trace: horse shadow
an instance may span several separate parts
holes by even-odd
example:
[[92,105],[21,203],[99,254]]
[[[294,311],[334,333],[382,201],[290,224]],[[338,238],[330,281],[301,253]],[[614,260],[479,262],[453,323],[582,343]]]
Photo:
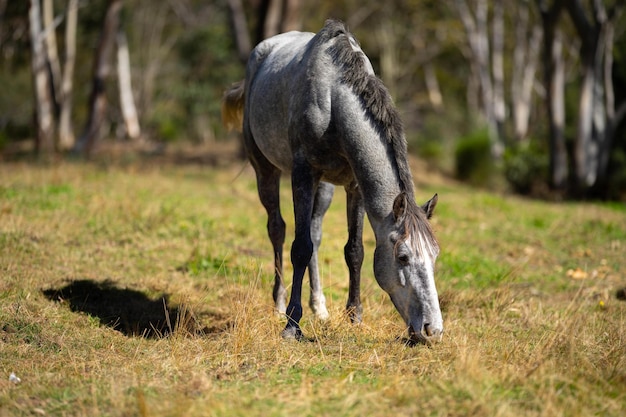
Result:
[[194,313],[185,305],[175,306],[171,305],[168,293],[152,298],[140,291],[132,289],[118,287],[114,282],[107,280],[102,282],[84,279],[82,280],[73,280],[61,288],[42,290],[43,295],[52,301],[68,305],[71,311],[86,313],[93,317],[98,319],[101,325],[109,327],[129,337],[142,337],[150,339],[157,339],[176,333],[202,336],[221,333],[227,330],[230,326],[224,316],[218,313],[203,314],[203,321],[210,321],[213,325],[203,327]]

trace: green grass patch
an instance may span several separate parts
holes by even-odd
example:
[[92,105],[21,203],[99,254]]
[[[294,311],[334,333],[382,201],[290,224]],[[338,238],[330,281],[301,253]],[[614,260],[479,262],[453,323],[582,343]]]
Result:
[[[335,416],[442,415],[506,416],[591,415],[622,416],[626,401],[626,303],[615,295],[624,288],[626,231],[623,206],[600,203],[548,203],[481,191],[449,181],[420,175],[419,202],[439,192],[439,202],[432,224],[441,246],[436,275],[446,330],[443,341],[432,347],[405,345],[406,328],[385,293],[377,285],[372,273],[373,233],[366,225],[362,289],[364,323],[352,326],[343,312],[348,290],[347,272],[342,255],[346,240],[345,195],[339,188],[325,220],[319,268],[331,318],[321,324],[305,306],[302,330],[312,341],[296,343],[279,338],[286,319],[275,315],[270,291],[273,284],[272,250],[266,232],[266,214],[257,198],[253,171],[239,166],[216,169],[198,166],[142,165],[138,161],[117,165],[78,163],[44,166],[6,163],[0,170],[0,415],[129,416],[242,416],[331,415]],[[287,243],[293,236],[291,193],[286,185],[281,192],[281,205],[287,225]],[[18,385],[8,380],[12,371],[22,380]],[[288,286],[291,268],[286,261],[285,274]],[[308,304],[308,287],[305,283],[303,304]]]

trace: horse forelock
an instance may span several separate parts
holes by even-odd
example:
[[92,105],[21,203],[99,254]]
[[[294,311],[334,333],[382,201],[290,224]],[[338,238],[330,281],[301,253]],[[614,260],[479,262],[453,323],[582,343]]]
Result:
[[[320,33],[326,33],[325,40],[333,39],[333,44],[327,49],[334,64],[341,68],[341,81],[352,88],[354,92],[360,99],[367,114],[379,133],[393,148],[401,184],[402,191],[406,191],[413,198],[413,185],[407,158],[407,148],[403,125],[390,93],[379,78],[368,71],[367,56],[359,49],[354,48],[350,41],[356,42],[356,40],[345,27],[343,23],[335,21],[328,21]],[[330,37],[331,32],[334,36]]]
[[409,242],[411,247],[418,257],[423,260],[428,260],[433,264],[439,253],[439,245],[436,239],[433,231],[423,211],[417,204],[413,203],[408,205],[402,225],[403,232],[394,249],[394,253],[398,246],[402,241]]

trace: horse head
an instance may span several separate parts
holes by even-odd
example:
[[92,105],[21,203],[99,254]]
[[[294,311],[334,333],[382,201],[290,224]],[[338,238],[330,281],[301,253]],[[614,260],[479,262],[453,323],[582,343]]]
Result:
[[420,208],[403,191],[394,201],[392,214],[383,223],[377,235],[377,244],[374,256],[374,272],[377,282],[389,295],[394,305],[408,326],[410,338],[413,342],[430,344],[441,339],[443,331],[443,322],[434,277],[434,265],[439,252],[439,247],[428,222],[437,203],[437,194]]

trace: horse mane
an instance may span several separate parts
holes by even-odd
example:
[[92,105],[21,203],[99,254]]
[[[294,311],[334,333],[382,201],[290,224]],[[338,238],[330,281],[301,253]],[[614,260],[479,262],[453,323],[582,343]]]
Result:
[[366,66],[366,57],[362,51],[353,49],[351,42],[358,42],[348,30],[343,22],[335,20],[327,20],[325,26],[318,34],[320,43],[334,39],[334,43],[328,50],[333,62],[341,68],[341,81],[352,88],[356,95],[359,96],[368,116],[380,133],[392,146],[399,175],[401,190],[407,193],[410,201],[414,201],[414,195],[412,178],[408,162],[407,147],[403,125],[390,93],[378,77],[368,72]]
[[398,245],[402,240],[406,240],[410,237],[412,237],[411,243],[416,254],[423,257],[427,253],[433,261],[439,255],[439,245],[429,222],[428,222],[424,213],[415,203],[413,208],[407,210],[403,221],[404,225],[404,232],[397,244],[394,247],[394,253],[397,251]]
[[353,49],[351,42],[357,42],[343,22],[332,20],[327,20],[325,26],[318,34],[318,42],[322,43],[334,39],[333,45],[328,50],[334,64],[341,68],[341,81],[350,87],[359,97],[368,116],[381,135],[392,147],[399,176],[401,190],[407,194],[407,205],[404,220],[404,230],[403,241],[412,236],[415,252],[423,256],[427,254],[433,259],[439,254],[439,246],[425,213],[415,202],[412,176],[408,162],[407,146],[402,122],[391,96],[381,80],[376,76],[368,72],[366,66],[366,57],[362,51]]

